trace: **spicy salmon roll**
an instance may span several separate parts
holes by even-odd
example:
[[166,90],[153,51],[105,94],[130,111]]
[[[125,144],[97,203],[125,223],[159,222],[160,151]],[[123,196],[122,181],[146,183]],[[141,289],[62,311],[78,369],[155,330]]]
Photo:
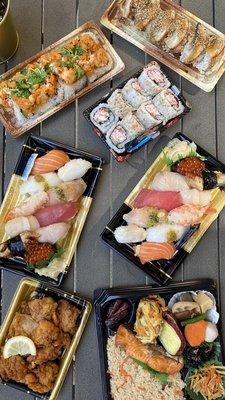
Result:
[[144,132],[145,130],[144,126],[141,123],[135,115],[131,113],[130,113],[126,115],[121,121],[122,126],[128,131],[130,135],[134,138],[138,136]]
[[137,110],[140,105],[148,99],[146,94],[143,88],[140,84],[136,78],[131,78],[125,85],[122,90],[122,94],[124,98],[133,108]]
[[159,65],[157,63],[153,62],[146,66],[143,70],[138,79],[138,81],[142,88],[145,90],[146,94],[153,97],[154,96],[161,92],[161,91],[170,87],[170,82],[165,75],[161,70]]
[[124,117],[129,113],[133,111],[134,111],[134,109],[131,105],[127,103],[123,97],[121,89],[116,89],[109,98],[107,102],[108,103],[110,107],[116,115],[117,117],[122,119]]
[[125,144],[132,140],[134,138],[129,133],[121,124],[122,123],[118,123],[115,125],[107,132],[106,137],[106,141],[110,148],[114,150],[118,153],[123,153],[125,150]]
[[165,89],[152,99],[153,103],[158,110],[164,117],[164,121],[166,122],[171,119],[174,118],[179,115],[184,111],[184,107],[180,100],[178,98],[173,92],[173,91],[169,89]]
[[112,126],[118,122],[118,118],[113,112],[109,106],[109,105],[105,103],[102,103],[95,107],[90,114],[90,118],[93,124],[98,128],[99,128],[102,133],[106,133]]
[[163,117],[152,102],[152,101],[149,100],[141,105],[138,109],[136,113],[136,115],[141,124],[147,129],[150,129],[162,123],[163,121]]

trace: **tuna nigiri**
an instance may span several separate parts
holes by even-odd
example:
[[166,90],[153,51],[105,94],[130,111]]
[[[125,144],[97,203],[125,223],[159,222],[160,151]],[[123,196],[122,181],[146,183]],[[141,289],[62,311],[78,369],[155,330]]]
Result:
[[37,220],[34,216],[30,216],[26,217],[20,217],[13,219],[9,221],[5,224],[5,233],[11,238],[15,237],[20,234],[26,231],[30,231],[38,229],[40,225],[39,224]]
[[52,205],[59,204],[65,202],[76,202],[82,195],[85,191],[87,187],[87,186],[83,179],[79,179],[74,181],[61,183],[60,185],[55,187],[51,189],[47,192],[49,198],[48,205]]
[[134,209],[136,208],[132,209],[129,213],[123,215],[123,219],[129,224],[134,224],[141,227],[146,228],[152,226],[153,226],[159,223],[163,223],[167,221],[167,212],[164,210],[158,210],[157,208],[153,207],[143,207],[145,208]]
[[183,204],[181,196],[179,192],[167,191],[159,191],[148,189],[141,189],[141,190],[134,201],[134,207],[137,208],[150,207],[154,207],[168,211],[180,206]]
[[70,228],[70,224],[69,223],[61,222],[63,223],[58,223],[50,225],[46,227],[42,227],[36,230],[38,241],[41,243],[47,243],[54,244],[58,241],[64,238],[67,234]]
[[45,173],[52,172],[57,170],[63,166],[70,160],[68,156],[64,151],[60,150],[50,150],[47,154],[43,156],[36,159],[33,167],[31,171],[31,175],[39,175]]
[[78,212],[80,208],[80,203],[63,203],[61,204],[57,204],[52,206],[44,207],[38,211],[35,215],[41,227],[47,226],[50,225],[61,222],[64,222],[74,217]]
[[57,174],[53,172],[48,172],[50,173],[43,174],[41,175],[31,176],[25,181],[21,184],[20,189],[20,193],[23,194],[28,194],[35,193],[41,191],[47,191],[52,187],[59,185],[62,181],[58,176]]
[[58,170],[58,175],[61,180],[67,182],[65,181],[70,181],[76,179],[82,178],[86,173],[92,166],[91,162],[88,161],[80,158],[81,159],[74,159],[68,162],[62,167]]
[[171,242],[179,240],[182,236],[186,230],[184,226],[175,224],[162,224],[151,228],[147,229],[147,235],[146,240],[149,242],[155,242],[160,243]]
[[115,239],[120,243],[135,243],[143,241],[146,237],[146,230],[133,224],[130,225],[126,226],[121,226],[117,228],[116,229],[114,233]]
[[176,249],[174,245],[170,243],[163,243],[149,242],[145,242],[140,245],[134,246],[135,256],[137,256],[140,260],[143,265],[147,262],[164,259],[169,260],[173,257],[176,251]]
[[213,212],[213,210],[209,208],[209,206],[200,207],[200,206],[188,204],[177,208],[169,212],[168,217],[168,219],[170,223],[179,224],[185,226],[197,224],[199,223],[204,214],[211,212]]
[[158,172],[155,176],[151,184],[151,188],[154,190],[163,191],[177,191],[188,189],[189,187],[184,176],[180,175],[179,173],[167,171],[161,171],[163,172]]
[[6,222],[17,217],[24,216],[28,216],[33,214],[48,202],[48,196],[46,192],[38,192],[34,194],[33,194],[25,201],[20,204],[16,207],[12,209],[6,214],[5,219]]

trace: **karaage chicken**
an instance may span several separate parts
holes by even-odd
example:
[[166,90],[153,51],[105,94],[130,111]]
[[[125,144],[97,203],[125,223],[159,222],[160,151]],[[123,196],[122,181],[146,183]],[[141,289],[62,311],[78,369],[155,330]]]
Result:
[[21,335],[31,337],[31,336],[34,331],[38,326],[37,322],[34,321],[31,317],[31,316],[17,312],[14,317],[9,329],[8,336],[10,338],[12,337]]
[[80,312],[78,309],[65,300],[60,300],[58,303],[57,314],[59,322],[59,326],[63,331],[72,335],[75,333],[76,329],[76,322]]

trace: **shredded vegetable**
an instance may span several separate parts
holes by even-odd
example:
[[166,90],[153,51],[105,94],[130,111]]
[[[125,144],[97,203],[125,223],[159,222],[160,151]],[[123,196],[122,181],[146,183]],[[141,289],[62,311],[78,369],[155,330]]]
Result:
[[190,377],[190,389],[196,394],[200,394],[206,400],[214,400],[222,398],[225,396],[225,388],[223,382],[223,377],[225,374],[225,366],[219,365],[209,365],[195,371]]

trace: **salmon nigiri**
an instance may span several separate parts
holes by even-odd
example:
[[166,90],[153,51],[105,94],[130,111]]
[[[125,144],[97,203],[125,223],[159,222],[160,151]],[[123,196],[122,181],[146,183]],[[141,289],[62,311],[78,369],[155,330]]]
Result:
[[31,175],[39,175],[44,173],[56,171],[57,170],[63,166],[70,160],[69,157],[64,151],[55,149],[57,150],[51,150],[45,155],[36,159],[33,167],[31,171]]
[[169,260],[173,257],[176,251],[176,250],[175,246],[171,243],[165,243],[149,242],[145,242],[140,245],[134,246],[135,256],[139,257],[140,260],[143,265],[147,262],[164,259]]

